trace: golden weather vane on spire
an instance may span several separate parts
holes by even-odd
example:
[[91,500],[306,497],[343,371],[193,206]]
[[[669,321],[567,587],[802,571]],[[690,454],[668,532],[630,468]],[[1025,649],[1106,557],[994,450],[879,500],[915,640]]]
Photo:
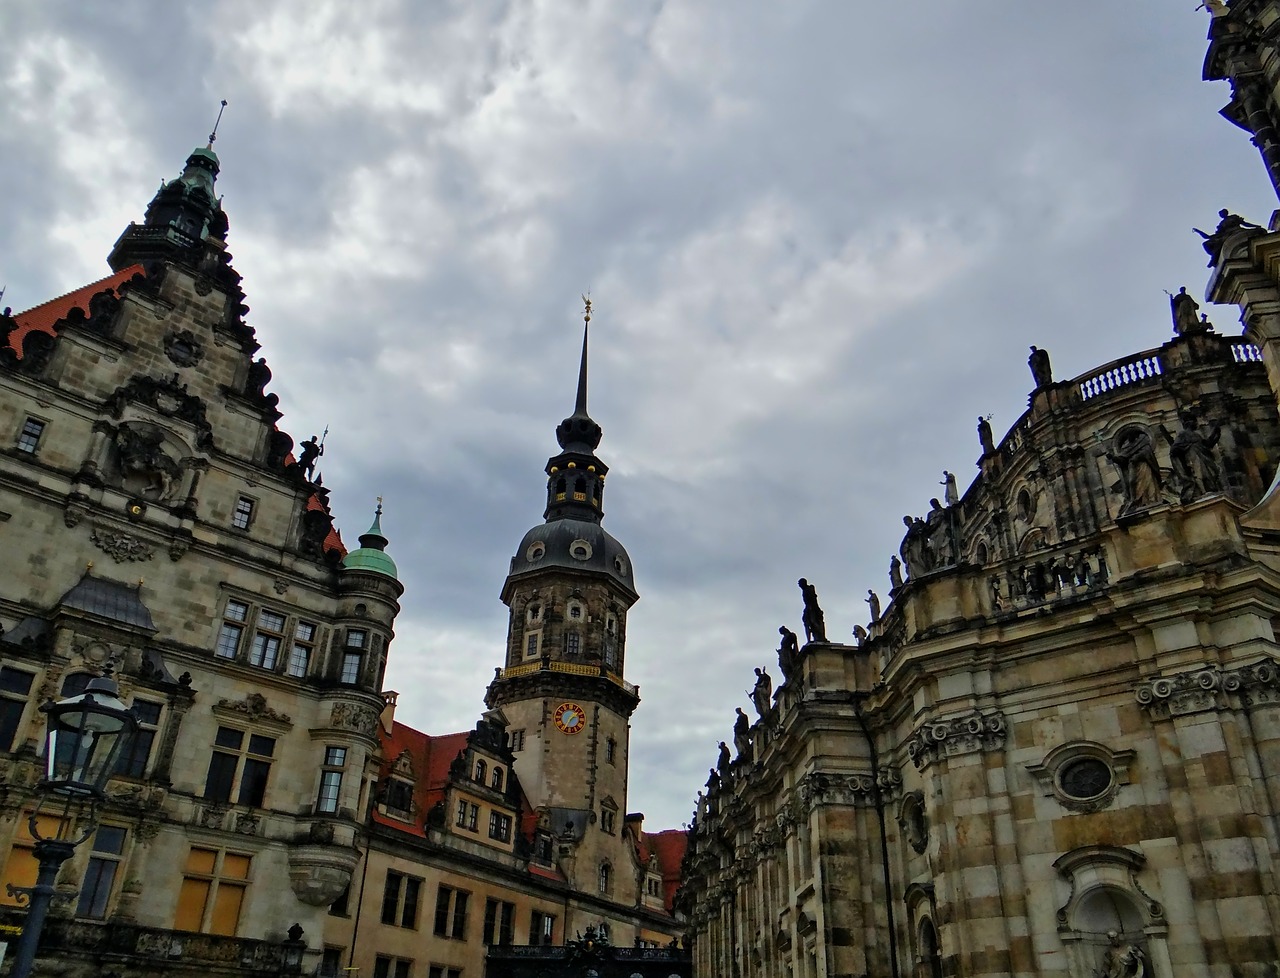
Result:
[[584,303],[584,322],[589,323],[591,319],[592,305],[592,301],[590,297],[590,291],[589,291],[581,296]]

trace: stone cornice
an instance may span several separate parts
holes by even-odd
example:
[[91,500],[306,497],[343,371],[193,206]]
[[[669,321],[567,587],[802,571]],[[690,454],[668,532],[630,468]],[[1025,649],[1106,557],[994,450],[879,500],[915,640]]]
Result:
[[1003,712],[976,710],[948,718],[924,721],[907,740],[907,752],[917,769],[922,770],[934,762],[952,757],[971,753],[998,750],[1002,748],[1007,734],[1007,723]]
[[1163,719],[1206,712],[1214,712],[1239,706],[1249,707],[1280,702],[1280,663],[1267,659],[1255,663],[1226,671],[1215,665],[1206,665],[1169,676],[1145,680],[1137,684],[1134,690],[1135,698],[1152,719]]

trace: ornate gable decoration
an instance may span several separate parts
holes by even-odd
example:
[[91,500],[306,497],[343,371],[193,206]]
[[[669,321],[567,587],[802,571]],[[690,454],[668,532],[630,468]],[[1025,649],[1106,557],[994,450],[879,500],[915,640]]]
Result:
[[274,727],[282,732],[292,727],[293,722],[290,716],[278,712],[269,707],[265,697],[259,693],[249,693],[244,699],[236,701],[222,699],[213,708],[213,712],[226,718],[249,722],[266,727]]
[[108,398],[105,406],[115,418],[121,417],[125,407],[130,404],[139,404],[148,407],[162,415],[192,425],[197,431],[196,446],[203,449],[213,447],[212,428],[207,419],[205,405],[202,399],[189,393],[185,384],[179,384],[176,372],[172,378],[165,379],[135,375]]
[[414,779],[414,773],[411,752],[406,748],[400,752],[394,761],[391,767],[391,773],[412,780]]

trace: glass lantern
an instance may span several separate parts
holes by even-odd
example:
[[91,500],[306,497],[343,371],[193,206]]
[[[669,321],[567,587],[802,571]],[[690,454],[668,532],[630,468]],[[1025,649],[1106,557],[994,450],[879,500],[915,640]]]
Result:
[[82,694],[40,707],[49,716],[46,749],[46,787],[59,794],[100,797],[107,781],[115,770],[117,761],[129,748],[137,727],[136,716],[119,700],[117,683],[106,677],[92,679]]

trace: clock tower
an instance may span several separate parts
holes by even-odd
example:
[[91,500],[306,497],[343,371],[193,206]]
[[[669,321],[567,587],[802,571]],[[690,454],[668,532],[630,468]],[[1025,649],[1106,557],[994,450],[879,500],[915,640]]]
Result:
[[627,612],[638,598],[628,552],[601,526],[607,466],[595,455],[603,431],[587,412],[588,333],[592,307],[587,300],[575,410],[555,430],[561,452],[548,460],[544,521],[527,531],[517,548],[500,596],[510,613],[505,660],[486,693],[486,705],[505,716],[520,780],[542,823],[555,836],[558,862],[576,887],[616,899],[632,896],[622,874],[631,875],[623,832],[626,807],[629,719],[639,701],[638,689],[625,680]]

